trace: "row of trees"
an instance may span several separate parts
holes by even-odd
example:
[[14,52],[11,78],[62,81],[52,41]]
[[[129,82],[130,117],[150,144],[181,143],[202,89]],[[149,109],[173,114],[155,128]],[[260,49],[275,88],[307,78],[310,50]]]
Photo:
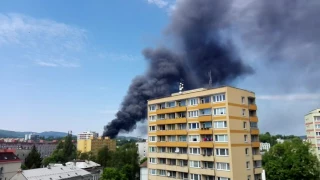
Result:
[[278,180],[282,179],[293,180],[320,180],[320,164],[318,159],[316,155],[314,154],[312,146],[310,143],[304,142],[299,138],[293,138],[282,143],[276,144],[270,148],[270,150],[263,155],[262,161],[263,167],[266,172],[266,179],[271,180]]
[[285,136],[287,135],[279,135],[281,134],[276,135],[272,135],[268,132],[264,133],[266,134],[260,134],[259,136],[260,142],[269,143],[270,143],[271,146],[273,146],[278,143],[277,142],[276,140],[278,139],[291,140],[289,139],[300,138],[297,136],[291,135]]

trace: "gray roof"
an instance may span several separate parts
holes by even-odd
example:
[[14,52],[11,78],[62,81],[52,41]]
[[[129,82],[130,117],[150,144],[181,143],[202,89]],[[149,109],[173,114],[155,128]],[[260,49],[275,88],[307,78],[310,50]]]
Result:
[[58,166],[60,167],[42,168],[27,170],[22,171],[22,174],[26,179],[31,180],[56,180],[63,179],[80,176],[90,175],[90,173],[89,172],[79,168],[75,167],[70,167],[62,166],[64,167]]

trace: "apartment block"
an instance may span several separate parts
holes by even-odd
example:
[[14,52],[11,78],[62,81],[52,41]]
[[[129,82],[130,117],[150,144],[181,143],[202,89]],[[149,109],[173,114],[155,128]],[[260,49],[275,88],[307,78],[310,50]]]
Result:
[[305,123],[306,131],[307,141],[311,143],[314,148],[314,152],[320,160],[320,109],[316,109],[311,111],[306,115],[305,116]]
[[98,150],[104,147],[109,147],[107,148],[111,151],[115,151],[116,149],[116,141],[111,139],[108,137],[97,137],[99,138],[94,137],[90,137],[90,139],[78,139],[77,142],[77,150],[83,153],[88,152],[98,153],[96,152],[100,151]]
[[150,100],[148,102],[148,158],[149,180],[168,180],[172,178],[180,179],[201,180],[260,180],[262,171],[261,162],[259,135],[257,112],[257,107],[255,103],[255,94],[249,91],[227,86],[208,89],[203,88],[175,93],[170,96],[162,98]]

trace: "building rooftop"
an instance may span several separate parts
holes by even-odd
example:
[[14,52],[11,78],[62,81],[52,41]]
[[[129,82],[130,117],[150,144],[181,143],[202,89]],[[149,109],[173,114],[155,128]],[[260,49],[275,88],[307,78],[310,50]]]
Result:
[[147,161],[146,161],[140,165],[140,168],[146,168],[147,166]]
[[21,160],[12,152],[4,151],[6,152],[0,152],[0,163],[15,162],[21,162]]
[[[57,166],[59,167],[42,168],[27,170],[22,171],[21,173],[26,179],[31,180],[49,180],[66,179],[74,177],[89,175],[91,174],[89,172],[79,168],[75,167]],[[11,178],[14,179],[14,178],[15,177]]]
[[76,161],[72,162],[68,162],[67,161],[66,166],[74,166],[74,165],[78,168],[84,169],[96,167],[100,167],[101,165],[92,161]]
[[245,91],[255,94],[254,92],[243,89],[238,88],[230,86],[217,86],[219,87],[205,88],[200,88],[188,90],[183,91],[180,93],[181,92],[173,93],[170,95],[165,96],[156,98],[149,99],[148,101],[155,100],[155,99],[159,99],[169,97],[175,96],[188,94],[204,91],[214,89],[224,88],[229,87],[227,88],[232,88]]

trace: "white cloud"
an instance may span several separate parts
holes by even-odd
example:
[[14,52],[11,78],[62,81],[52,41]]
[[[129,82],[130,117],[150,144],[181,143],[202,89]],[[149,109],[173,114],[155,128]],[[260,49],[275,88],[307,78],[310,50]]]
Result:
[[283,100],[287,101],[304,100],[320,100],[320,94],[307,93],[305,94],[295,94],[279,95],[265,95],[257,96],[257,99],[266,100]]
[[164,0],[148,0],[146,1],[150,4],[154,4],[158,6],[159,8],[163,8],[167,6],[168,6],[169,2]]
[[[0,47],[13,49],[12,55],[15,55],[14,52],[19,52],[19,54],[31,62],[39,66],[46,67],[66,67],[73,68],[81,66],[73,59],[79,59],[81,55],[78,55],[86,49],[86,30],[47,19],[38,19],[20,14],[0,14]],[[3,58],[0,54],[0,58]]]
[[107,52],[105,53],[100,53],[99,52],[98,57],[102,59],[106,59],[112,61],[135,61],[139,59],[141,57],[129,54],[123,54],[117,53]]

